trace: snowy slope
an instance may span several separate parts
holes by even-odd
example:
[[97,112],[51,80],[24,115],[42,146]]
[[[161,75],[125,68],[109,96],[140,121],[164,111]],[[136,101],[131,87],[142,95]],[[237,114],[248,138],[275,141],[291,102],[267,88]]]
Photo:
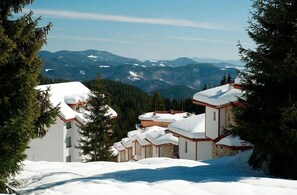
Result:
[[210,195],[217,194],[228,195],[233,194],[248,195],[252,194],[271,195],[278,195],[297,194],[297,181],[272,178],[267,177],[261,173],[250,169],[245,163],[250,153],[249,151],[234,157],[230,157],[200,162],[185,160],[158,158],[145,159],[137,162],[119,163],[102,162],[90,163],[66,163],[44,162],[36,162],[26,161],[24,169],[17,178],[23,182],[21,187],[17,190],[22,194],[82,194],[134,195],[160,195],[188,195],[193,194]]

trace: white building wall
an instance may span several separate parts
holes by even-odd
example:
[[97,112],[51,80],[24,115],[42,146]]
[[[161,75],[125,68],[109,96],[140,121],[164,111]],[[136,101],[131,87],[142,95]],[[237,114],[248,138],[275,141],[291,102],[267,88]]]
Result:
[[[180,137],[179,140],[179,155],[181,159],[184,159],[195,160],[196,156],[196,143],[182,137]],[[187,146],[187,152],[186,149],[186,144]]]
[[[66,157],[71,155],[71,162],[81,162],[80,150],[74,146],[78,146],[78,141],[80,137],[78,132],[79,128],[75,121],[71,121],[71,128],[67,129],[66,127],[66,123],[58,117],[55,124],[51,126],[46,136],[40,139],[34,139],[30,144],[30,148],[26,150],[27,158],[28,160],[37,161],[53,161],[66,162]],[[71,147],[66,147],[66,141],[67,137],[71,137]]]
[[[206,136],[212,139],[216,139],[218,136],[218,111],[219,110],[215,109],[209,107],[206,107],[206,112],[205,110],[206,116],[206,124],[205,128],[206,132]],[[215,121],[214,118],[214,114],[215,116]]]
[[80,124],[78,122],[74,121],[72,123],[72,128],[70,129],[68,129],[69,135],[71,136],[72,146],[73,147],[69,148],[72,162],[81,162],[82,160],[82,158],[80,154],[80,149],[79,149],[74,146],[79,146],[79,142],[78,142],[81,136],[79,133]]
[[41,138],[37,138],[31,141],[29,148],[25,151],[28,160],[37,161],[58,161],[62,162],[65,160],[64,155],[64,139],[63,135],[64,131],[64,121],[57,117],[56,122],[55,124],[51,126],[45,137]]
[[198,141],[197,144],[197,160],[204,160],[211,159],[212,157],[212,141]]

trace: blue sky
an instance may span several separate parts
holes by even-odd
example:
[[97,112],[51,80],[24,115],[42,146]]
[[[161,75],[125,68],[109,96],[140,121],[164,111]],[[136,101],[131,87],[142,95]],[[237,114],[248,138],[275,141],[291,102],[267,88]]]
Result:
[[238,50],[236,45],[239,40],[246,47],[252,47],[253,43],[249,38],[246,31],[247,23],[251,6],[251,0],[35,0],[32,5],[26,7],[23,11],[33,10],[36,16],[42,16],[42,20],[39,25],[44,25],[49,22],[53,22],[53,27],[48,36],[48,43],[43,49],[48,51],[71,50],[79,50],[94,49],[108,51],[119,55],[136,58],[141,60],[150,59],[174,59],[181,56],[226,59],[239,59]]

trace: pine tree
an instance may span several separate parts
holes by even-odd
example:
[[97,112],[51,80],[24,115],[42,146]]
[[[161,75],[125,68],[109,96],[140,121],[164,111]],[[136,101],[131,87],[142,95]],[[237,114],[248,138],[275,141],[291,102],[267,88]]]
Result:
[[224,85],[227,84],[227,78],[225,74],[224,75],[220,82],[220,85]]
[[229,72],[226,80],[226,83],[230,83],[234,82],[232,78],[230,73]]
[[158,91],[154,92],[151,100],[154,112],[155,111],[161,111],[165,110],[165,104],[163,99]]
[[112,120],[111,116],[108,112],[109,106],[109,100],[107,92],[104,85],[102,81],[98,76],[91,86],[92,92],[90,95],[90,98],[86,107],[86,112],[85,116],[88,121],[85,125],[81,126],[79,133],[81,134],[81,138],[79,141],[79,146],[76,146],[82,151],[82,155],[85,157],[84,161],[110,161],[114,158],[112,155],[110,148],[113,143],[111,137]]
[[[24,152],[28,145],[30,140],[38,135],[41,129],[45,130],[48,125],[52,122],[41,118],[42,113],[47,115],[47,119],[55,116],[58,110],[47,107],[44,110],[39,107],[42,103],[35,99],[41,94],[35,88],[37,84],[38,78],[42,64],[40,59],[37,57],[37,53],[46,41],[46,35],[51,25],[40,28],[38,24],[39,19],[33,21],[31,12],[14,20],[10,16],[14,13],[18,13],[26,5],[32,2],[32,0],[18,0],[12,1],[4,0],[0,2],[0,116],[0,192],[6,193],[9,188],[7,183],[9,178],[17,173],[21,167],[21,163],[26,157]],[[48,100],[48,97],[43,96],[42,100]],[[49,108],[50,113],[47,112]]]
[[253,39],[256,44],[255,50],[246,49],[239,45],[239,50],[248,72],[242,74],[242,88],[245,93],[241,100],[242,106],[236,109],[235,117],[237,125],[232,132],[254,145],[253,153],[248,162],[254,167],[264,169],[273,175],[297,179],[297,93],[297,0],[255,0],[253,4],[252,20],[249,23],[248,34]]
[[233,81],[231,76],[229,72],[227,77],[224,73],[224,75],[220,82],[220,85],[224,85],[230,83],[234,82]]
[[[151,107],[150,96],[145,93],[138,88],[134,86],[125,84],[118,81],[106,80],[102,79],[103,82],[107,89],[110,96],[111,103],[109,104],[117,113],[117,117],[113,121],[113,138],[114,142],[116,141],[120,141],[123,137],[127,136],[127,132],[134,128],[135,128],[135,124],[139,123],[138,115],[145,112],[151,111]],[[89,81],[84,84],[91,89],[91,85],[92,81]]]
[[53,107],[52,103],[50,101],[50,96],[49,92],[52,89],[48,88],[45,90],[39,90],[37,91],[37,95],[36,97],[39,110],[38,114],[39,114],[38,118],[35,120],[34,125],[34,133],[32,137],[33,139],[36,138],[41,138],[45,136],[47,132],[51,125],[55,123],[56,119],[57,116],[60,110],[59,105],[59,103],[57,106]]

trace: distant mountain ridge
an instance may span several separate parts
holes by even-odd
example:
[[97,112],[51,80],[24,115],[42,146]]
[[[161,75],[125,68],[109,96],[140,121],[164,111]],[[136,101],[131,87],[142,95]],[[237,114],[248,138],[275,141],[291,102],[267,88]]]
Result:
[[[200,90],[206,85],[210,86],[217,85],[224,74],[230,74],[234,79],[237,74],[237,70],[234,68],[219,67],[213,64],[207,63],[200,63],[185,57],[178,58],[175,60],[151,60],[141,61],[136,59],[123,57],[109,52],[93,50],[79,51],[68,51],[64,50],[53,53],[46,51],[39,52],[40,58],[44,61],[44,65],[41,74],[46,77],[58,79],[76,80],[83,81],[94,79],[99,72],[102,78],[119,81],[136,86],[148,93],[157,90],[167,91],[168,94],[163,94],[164,96],[171,97],[183,96],[190,97],[196,92]],[[182,85],[186,90],[180,90]],[[184,94],[176,94],[179,92]]]
[[91,50],[81,51],[72,51],[62,50],[54,53],[46,51],[40,51],[39,54],[41,58],[46,59],[47,62],[51,62],[51,61],[64,63],[68,64],[72,66],[76,66],[75,65],[79,66],[83,65],[80,63],[83,63],[89,65],[99,65],[97,64],[105,65],[109,65],[114,66],[121,65],[126,63],[133,64],[137,63],[141,63],[142,62],[136,59],[119,56],[105,51],[101,51],[93,50],[89,49]]
[[216,64],[221,63],[231,64],[234,65],[241,66],[244,64],[239,60],[223,60],[211,58],[204,58],[194,57],[191,59],[197,62],[212,63]]

